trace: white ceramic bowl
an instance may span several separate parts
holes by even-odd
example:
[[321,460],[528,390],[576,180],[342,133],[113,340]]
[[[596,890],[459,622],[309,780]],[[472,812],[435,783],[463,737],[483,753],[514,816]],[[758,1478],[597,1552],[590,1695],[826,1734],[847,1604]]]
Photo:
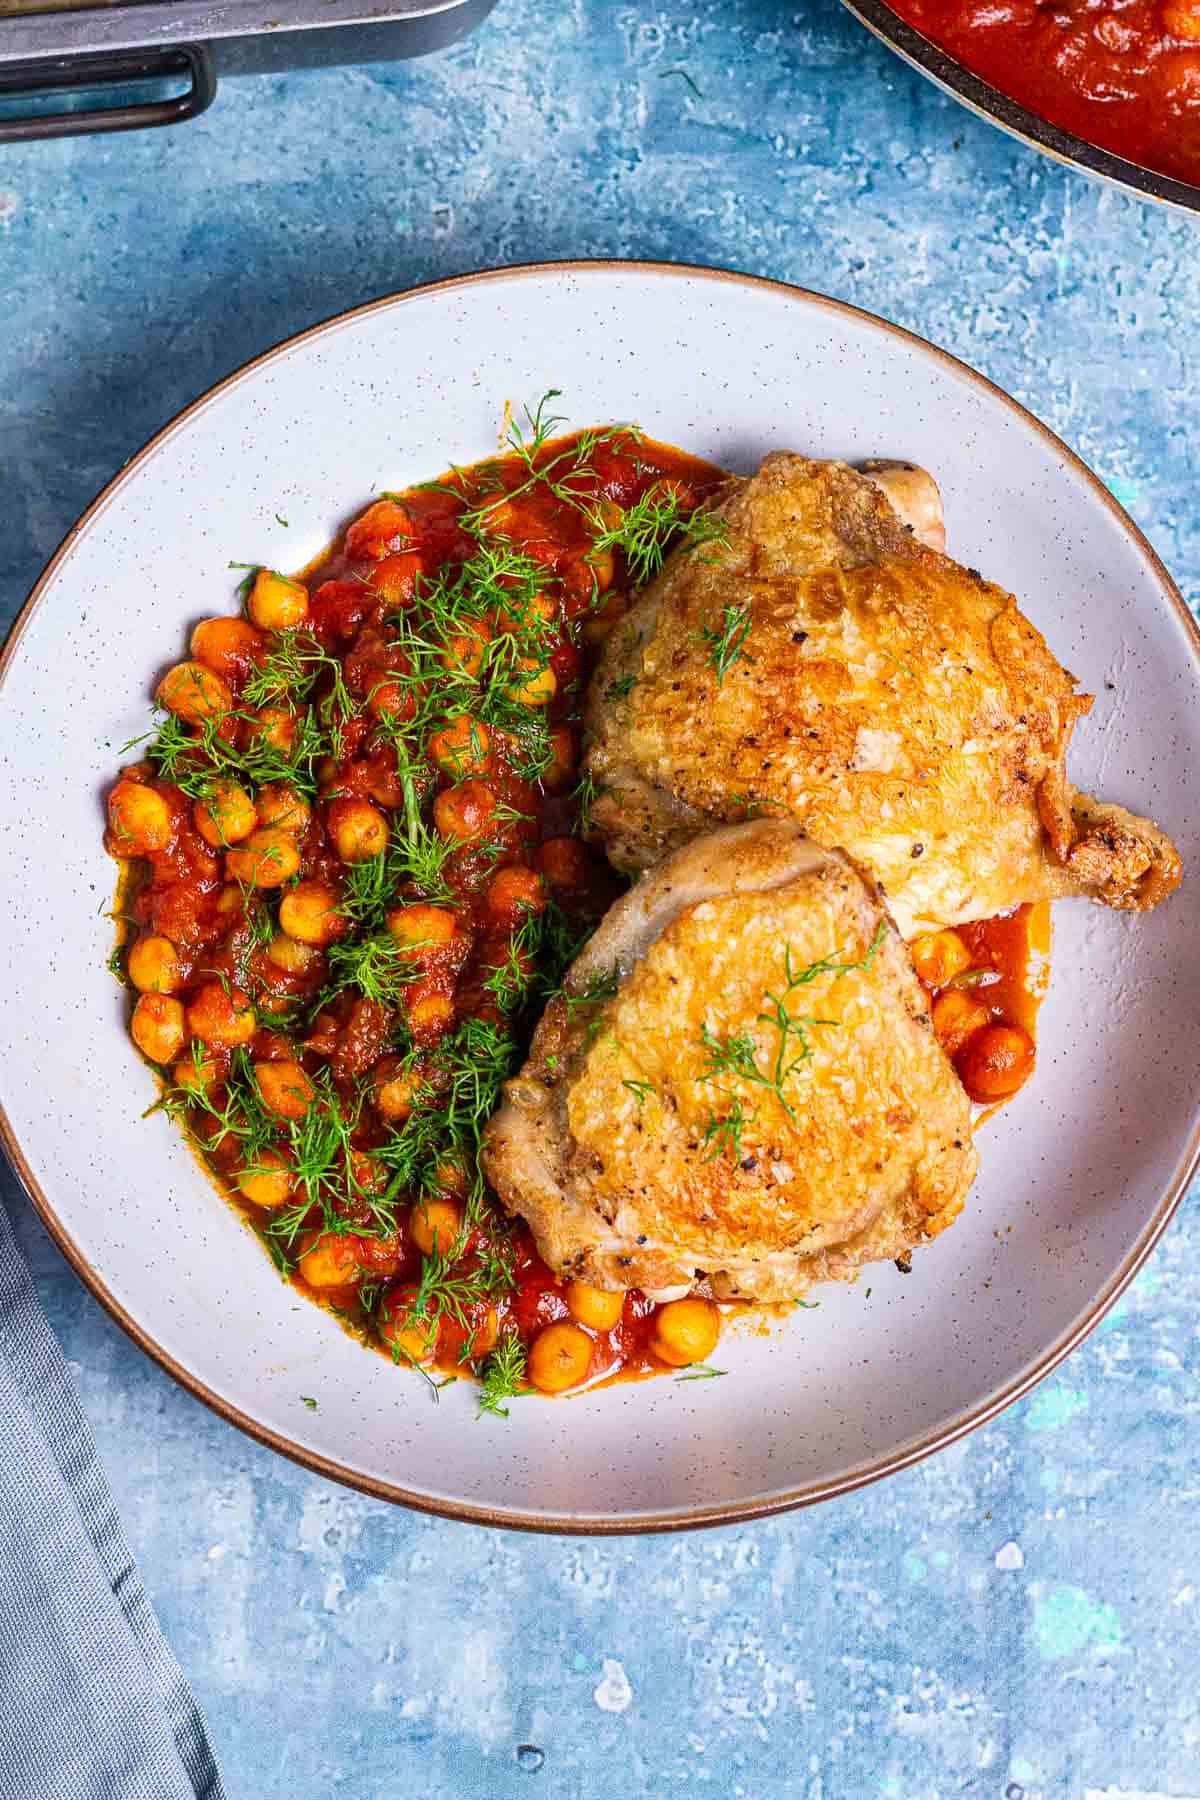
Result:
[[1183,975],[1194,965],[1194,906],[1188,886],[1152,916],[1132,919],[1071,902],[1057,908],[1053,974],[1033,1085],[981,1132],[982,1172],[962,1219],[902,1276],[891,1265],[828,1291],[769,1338],[728,1334],[719,1351],[724,1380],[630,1384],[561,1402],[520,1401],[507,1421],[475,1420],[472,1388],[460,1383],[432,1405],[426,1385],[364,1350],[286,1288],[162,1115],[141,1117],[155,1089],[124,1034],[125,998],[106,971],[113,870],[101,847],[101,799],[125,741],[145,727],[152,674],[181,654],[191,621],[233,607],[231,558],[300,567],[378,487],[396,488],[492,450],[502,407],[560,386],[573,422],[636,419],[653,434],[742,471],[779,446],[835,457],[910,456],[935,470],[943,486],[952,553],[1015,590],[1065,662],[1100,699],[1072,753],[1075,779],[1157,817],[1195,862],[1200,704],[1197,636],[1167,575],[1129,520],[1087,469],[1029,414],[960,363],[897,328],[834,302],[765,281],[673,267],[605,264],[530,268],[448,282],[376,303],[316,328],[249,365],[174,420],[107,488],[53,558],[6,650],[0,720],[0,868],[9,955],[0,1011],[0,1085],[7,1146],[45,1222],[83,1279],[145,1349],[226,1417],[309,1466],[381,1495],[484,1523],[600,1531],[724,1522],[816,1500],[903,1466],[986,1419],[1044,1375],[1100,1317],[1152,1247],[1182,1190],[1196,1151],[1197,1016]]

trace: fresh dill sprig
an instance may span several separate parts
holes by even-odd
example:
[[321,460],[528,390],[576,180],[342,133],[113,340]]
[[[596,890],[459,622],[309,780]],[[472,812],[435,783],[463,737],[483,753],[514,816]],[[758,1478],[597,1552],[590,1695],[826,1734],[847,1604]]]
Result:
[[368,999],[390,1008],[400,1005],[409,986],[419,977],[421,970],[414,953],[420,946],[401,943],[390,931],[385,929],[370,935],[332,944],[326,952],[330,980],[322,989],[313,1007],[314,1012],[325,1006],[347,989],[352,988]]
[[[797,1015],[788,1010],[787,1001],[792,994],[824,976],[834,977],[869,968],[887,930],[882,919],[865,954],[855,961],[840,960],[840,951],[798,968],[794,962],[790,945],[785,947],[783,992],[765,994],[766,1010],[758,1014],[756,1022],[772,1026],[777,1034],[776,1052],[768,1069],[764,1070],[758,1062],[758,1047],[748,1029],[722,1038],[712,1032],[706,1022],[702,1027],[701,1041],[707,1060],[697,1079],[702,1083],[730,1077],[771,1091],[794,1123],[797,1116],[783,1089],[798,1068],[811,1059],[813,1053],[807,1032],[814,1027],[836,1027],[841,1021],[810,1015]],[[741,1131],[750,1120],[739,1111],[733,1125],[712,1113],[704,1142],[720,1141],[722,1147],[733,1146],[740,1155]],[[722,1097],[730,1099],[729,1090],[721,1089]]]
[[[372,1152],[405,1191],[416,1197],[439,1191],[438,1169],[451,1159],[473,1170],[483,1128],[495,1108],[504,1082],[514,1073],[521,1059],[520,1046],[504,1027],[473,1015],[463,1020],[429,1057],[420,1062],[411,1051],[407,1063],[422,1079],[412,1114]],[[484,1189],[476,1169],[468,1213],[477,1213]]]
[[593,532],[593,544],[589,554],[592,559],[618,548],[625,556],[630,587],[636,589],[645,585],[659,573],[669,552],[677,546],[694,547],[703,544],[724,544],[727,540],[728,528],[725,519],[700,507],[688,510],[671,484],[660,480],[629,506],[615,524],[607,524],[598,509],[588,518]]
[[606,970],[598,971],[589,977],[583,988],[571,993],[565,993],[564,998],[568,1015],[573,1015],[580,1010],[600,1006],[617,995],[619,987],[619,971],[615,966]]
[[648,1081],[630,1078],[624,1078],[621,1085],[634,1094],[638,1104],[639,1113],[643,1108],[647,1099],[656,1092],[654,1085]]
[[718,688],[722,685],[730,669],[739,661],[753,661],[744,648],[750,630],[752,617],[749,602],[727,602],[717,625],[701,625],[697,636],[706,647],[709,660],[715,672]]
[[484,1255],[469,1261],[461,1261],[462,1239],[445,1255],[436,1247],[424,1257],[421,1275],[415,1292],[404,1308],[407,1318],[433,1327],[444,1317],[448,1317],[467,1335],[459,1361],[470,1362],[478,1326],[471,1316],[471,1310],[482,1304],[500,1299],[515,1286],[510,1246],[505,1240],[497,1239]]
[[561,994],[564,975],[580,954],[592,935],[594,927],[590,924],[574,924],[556,901],[551,899],[543,911],[529,928],[529,949],[536,962],[536,993],[544,1003]]
[[507,1014],[515,1012],[531,998],[537,987],[537,950],[542,938],[541,917],[528,909],[517,928],[508,940],[501,960],[490,972],[484,984],[485,990],[490,993],[501,1011]]
[[[219,782],[232,781],[253,791],[266,784],[287,784],[310,798],[317,794],[316,766],[334,747],[308,708],[296,716],[293,740],[286,751],[276,744],[252,713],[239,710],[205,720],[198,730],[191,729],[172,714],[166,715],[146,753],[159,775],[192,799],[208,799]],[[241,748],[231,741],[226,728],[230,721],[247,727]]]
[[753,1123],[757,1116],[756,1112],[747,1113],[740,1097],[722,1094],[728,1104],[724,1113],[711,1112],[703,1133],[703,1142],[706,1148],[705,1161],[714,1161],[728,1153],[736,1163],[743,1159],[743,1134],[747,1126]]
[[587,837],[595,828],[593,815],[595,803],[603,791],[597,786],[591,771],[587,770],[580,779],[571,796],[578,808],[578,829],[580,836]]
[[478,1415],[490,1414],[504,1418],[509,1416],[507,1401],[518,1396],[524,1391],[527,1357],[525,1345],[514,1330],[502,1334],[482,1365],[480,1390],[478,1400]]
[[459,524],[470,532],[502,531],[505,504],[538,485],[544,486],[555,498],[588,516],[594,503],[594,469],[591,461],[597,447],[623,439],[636,443],[641,438],[637,427],[626,424],[577,432],[560,451],[554,452],[552,440],[560,427],[567,423],[565,417],[550,410],[551,403],[561,397],[561,390],[551,388],[542,397],[534,411],[524,406],[521,419],[511,418],[505,435],[504,448],[525,467],[525,478],[510,489],[498,479],[493,494],[460,515]]
[[264,1173],[276,1166],[273,1159],[282,1155],[289,1170],[297,1197],[270,1217],[260,1232],[286,1274],[289,1253],[304,1230],[313,1223],[326,1232],[385,1236],[395,1232],[400,1182],[392,1181],[380,1192],[366,1191],[356,1170],[353,1138],[362,1112],[362,1094],[347,1100],[337,1091],[327,1068],[310,1078],[314,1094],[301,1119],[281,1119],[265,1106],[249,1052],[239,1047],[220,1087],[211,1092],[204,1081],[202,1045],[193,1043],[194,1082],[170,1086],[164,1097],[165,1107],[184,1122],[200,1149],[209,1154],[235,1146],[239,1165],[248,1174]]

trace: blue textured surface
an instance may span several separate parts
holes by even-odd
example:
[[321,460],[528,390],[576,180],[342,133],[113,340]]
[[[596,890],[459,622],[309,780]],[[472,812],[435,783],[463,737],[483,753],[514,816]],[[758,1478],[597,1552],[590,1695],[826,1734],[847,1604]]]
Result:
[[[395,1800],[413,1794],[506,1800],[758,1796],[1135,1800],[1200,1794],[1200,1481],[1198,1359],[1200,1228],[1186,1209],[1118,1312],[1033,1399],[934,1461],[855,1498],[755,1528],[612,1544],[527,1539],[408,1516],[311,1478],[214,1419],[137,1352],[83,1292],[13,1192],[22,1238],[71,1359],[151,1594],[210,1718],[232,1792],[251,1800]],[[276,339],[374,294],[489,263],[579,254],[662,256],[738,266],[812,285],[884,313],[958,352],[1031,405],[1093,464],[1130,509],[1194,599],[1200,565],[1193,329],[1200,307],[1198,224],[1112,194],[1039,158],[956,107],[890,56],[829,0],[614,7],[603,0],[508,0],[471,42],[428,62],[229,82],[205,119],[175,131],[30,148],[0,155],[0,600],[8,619],[62,534],[97,488],[182,402]]]

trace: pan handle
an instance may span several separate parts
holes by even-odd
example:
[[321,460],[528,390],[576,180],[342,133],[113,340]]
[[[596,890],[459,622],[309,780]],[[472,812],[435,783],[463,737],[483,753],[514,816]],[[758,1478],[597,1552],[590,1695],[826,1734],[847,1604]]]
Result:
[[0,117],[0,144],[40,140],[82,134],[130,130],[177,123],[201,114],[214,98],[216,83],[211,56],[206,44],[92,52],[68,57],[47,57],[0,64],[0,101],[16,96],[67,93],[86,88],[126,85],[132,81],[190,75],[190,85],[184,93],[165,100],[119,104],[80,111],[35,112],[15,117]]

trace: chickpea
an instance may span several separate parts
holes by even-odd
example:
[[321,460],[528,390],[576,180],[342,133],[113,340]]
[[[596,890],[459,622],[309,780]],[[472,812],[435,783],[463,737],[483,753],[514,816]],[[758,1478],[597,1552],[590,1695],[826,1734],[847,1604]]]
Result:
[[515,930],[526,916],[541,914],[545,909],[548,898],[542,874],[522,865],[510,865],[499,870],[488,885],[485,896],[485,908],[496,925],[510,931]]
[[341,861],[351,864],[367,861],[381,853],[387,847],[389,828],[385,814],[367,800],[341,799],[330,803],[327,814],[328,830]]
[[244,676],[250,666],[262,657],[267,647],[265,638],[247,620],[236,617],[216,617],[198,623],[192,632],[190,648],[193,659],[203,664],[227,682],[235,682]]
[[436,1319],[413,1314],[410,1309],[416,1290],[408,1289],[386,1299],[380,1313],[379,1328],[381,1337],[391,1350],[396,1360],[419,1365],[432,1363],[438,1347],[439,1323]]
[[565,1322],[557,1322],[543,1327],[529,1349],[527,1373],[529,1381],[543,1393],[558,1393],[579,1385],[588,1375],[594,1341],[578,1325]]
[[186,1039],[186,1022],[184,1008],[180,1001],[164,994],[145,993],[139,999],[134,1009],[130,1026],[131,1035],[138,1049],[150,1060],[157,1063],[169,1063],[179,1056]]
[[279,920],[283,933],[299,943],[317,949],[325,948],[344,933],[346,922],[338,907],[338,894],[329,883],[311,879],[300,881],[283,896],[280,903]]
[[296,976],[304,975],[319,958],[320,951],[310,945],[293,939],[283,932],[279,932],[272,939],[266,950],[267,960],[283,973]]
[[585,643],[591,646],[598,646],[603,644],[629,609],[629,599],[620,589],[609,593],[602,606],[587,615],[580,629],[580,633]]
[[300,1064],[294,1060],[256,1061],[254,1071],[263,1103],[267,1110],[279,1117],[291,1120],[300,1120],[305,1117],[314,1098],[313,1084]]
[[470,779],[440,793],[434,801],[433,818],[436,829],[443,837],[467,840],[481,836],[497,808],[496,798],[491,789],[478,780]]
[[439,1192],[457,1196],[464,1200],[470,1188],[470,1175],[465,1165],[460,1161],[448,1158],[437,1166],[434,1177],[436,1187]]
[[460,1209],[452,1200],[443,1198],[428,1198],[413,1208],[410,1219],[410,1237],[422,1254],[428,1255],[436,1250],[445,1257],[452,1250],[461,1232],[462,1218]]
[[284,1205],[292,1192],[292,1178],[290,1169],[281,1156],[266,1149],[256,1157],[253,1165],[235,1175],[235,1185],[245,1199],[264,1209],[272,1209]]
[[172,1068],[172,1078],[176,1086],[196,1095],[206,1094],[219,1083],[222,1077],[221,1067],[215,1059],[210,1057],[201,1059],[188,1055],[180,1059]]
[[457,779],[473,774],[487,774],[492,766],[490,733],[485,725],[468,714],[459,714],[449,720],[445,726],[430,738],[428,748],[430,758],[442,772]]
[[371,574],[371,585],[375,593],[391,607],[408,605],[414,598],[416,582],[423,570],[423,558],[418,551],[402,551],[383,556]]
[[988,1024],[990,1015],[986,1007],[964,989],[951,987],[940,994],[933,1004],[931,1011],[934,1033],[947,1056],[954,1057],[974,1034]]
[[574,837],[560,837],[546,840],[541,846],[538,855],[542,871],[551,888],[557,891],[575,891],[587,885],[591,872],[591,863],[587,849]]
[[970,966],[970,953],[960,934],[951,928],[917,937],[910,945],[910,953],[918,976],[926,986],[934,989],[943,987]]
[[257,1004],[259,1012],[272,1018],[285,1016],[290,1010],[292,1003],[288,996],[281,994],[272,994],[268,992],[260,995]]
[[566,1303],[572,1315],[579,1323],[595,1331],[608,1332],[618,1323],[622,1315],[625,1297],[624,1292],[604,1290],[582,1281],[572,1281],[566,1289]]
[[247,602],[247,610],[254,625],[265,631],[282,631],[297,627],[307,620],[309,612],[309,594],[303,584],[264,568],[258,571]]
[[455,1020],[455,1005],[452,997],[443,993],[428,993],[412,999],[408,1009],[408,1023],[413,1036],[427,1042],[443,1035],[453,1028]]
[[414,959],[421,960],[419,953],[439,950],[451,943],[455,936],[457,928],[456,916],[449,910],[424,903],[416,903],[394,909],[387,914],[387,928],[404,948],[414,954]]
[[383,679],[373,685],[367,698],[367,709],[372,716],[378,720],[393,718],[408,719],[416,713],[415,701],[410,688],[403,682],[393,679]]
[[225,860],[226,873],[230,879],[255,887],[265,889],[280,887],[298,873],[301,860],[300,851],[293,836],[277,827],[255,829],[239,846],[228,851]]
[[284,783],[274,783],[262,787],[257,798],[258,817],[262,825],[277,828],[298,837],[306,833],[311,822],[312,810],[308,800],[293,787]]
[[558,793],[566,790],[573,782],[578,766],[579,752],[575,734],[568,725],[551,727],[549,734],[551,759],[541,774],[542,785],[549,792]]
[[1035,1060],[1034,1044],[1028,1033],[1018,1026],[989,1025],[978,1032],[970,1041],[959,1064],[960,1075],[970,1099],[982,1103],[1008,1098],[1021,1087],[1033,1071]]
[[591,584],[591,591],[595,594],[603,593],[610,589],[615,578],[616,567],[614,550],[610,548],[602,550],[593,548],[588,554],[585,560],[585,572]]
[[389,767],[386,757],[378,755],[369,763],[370,775],[366,785],[367,794],[378,805],[387,809],[395,810],[404,806],[406,797],[403,784],[394,765]]
[[412,537],[412,522],[407,509],[389,497],[371,504],[348,528],[345,537],[345,552],[348,559],[380,561],[390,554],[402,550]]
[[169,939],[160,935],[141,935],[129,951],[127,967],[130,980],[141,993],[175,993],[184,983],[184,971],[177,949]]
[[535,633],[544,638],[550,634],[547,628],[556,627],[559,617],[559,606],[548,593],[537,591],[514,599],[500,606],[495,616],[508,632],[524,632]]
[[470,624],[466,630],[448,637],[440,659],[443,666],[452,674],[465,675],[473,679],[479,675],[492,634],[489,626],[482,620]]
[[359,1272],[357,1239],[351,1234],[328,1232],[317,1236],[299,1258],[298,1271],[305,1282],[311,1287],[318,1289],[350,1285],[357,1279]]
[[232,923],[241,919],[245,905],[245,899],[242,889],[234,882],[222,887],[215,903],[215,911],[219,919]]
[[228,991],[216,980],[204,984],[191,999],[187,1009],[187,1024],[192,1036],[207,1044],[228,1047],[250,1043],[258,1028],[255,1011],[248,998],[240,989],[232,988]]
[[167,801],[157,790],[132,780],[122,779],[115,785],[108,798],[108,816],[112,844],[117,856],[145,855],[165,848],[171,840],[173,826],[172,813]]
[[233,782],[223,781],[215,783],[206,799],[196,801],[193,807],[193,822],[199,834],[212,848],[219,849],[240,842],[254,831],[259,821],[254,802],[244,788]]
[[1192,40],[1200,39],[1200,7],[1195,0],[1167,0],[1162,9],[1162,21],[1164,29],[1174,37]]
[[250,735],[267,747],[275,750],[285,757],[290,756],[294,748],[299,728],[299,721],[295,712],[285,706],[271,705],[257,709],[251,716],[255,726]]
[[156,697],[158,704],[187,723],[200,724],[229,712],[233,703],[232,690],[223,678],[198,661],[185,661],[174,666],[164,675],[158,686]]
[[655,1317],[650,1349],[659,1360],[678,1367],[704,1361],[716,1347],[720,1333],[721,1322],[719,1310],[712,1301],[697,1297],[690,1297],[666,1303]]
[[350,1163],[352,1184],[364,1195],[373,1195],[382,1192],[388,1185],[389,1178],[386,1170],[376,1158],[365,1152],[353,1150],[350,1156]]
[[507,685],[506,691],[509,697],[517,703],[533,708],[545,707],[553,699],[557,690],[557,680],[553,668],[540,664],[537,658],[519,658],[516,665],[521,677]]
[[374,1104],[381,1117],[390,1122],[400,1122],[411,1114],[422,1085],[421,1078],[415,1071],[403,1068],[393,1061],[385,1063],[377,1070],[374,1086]]

